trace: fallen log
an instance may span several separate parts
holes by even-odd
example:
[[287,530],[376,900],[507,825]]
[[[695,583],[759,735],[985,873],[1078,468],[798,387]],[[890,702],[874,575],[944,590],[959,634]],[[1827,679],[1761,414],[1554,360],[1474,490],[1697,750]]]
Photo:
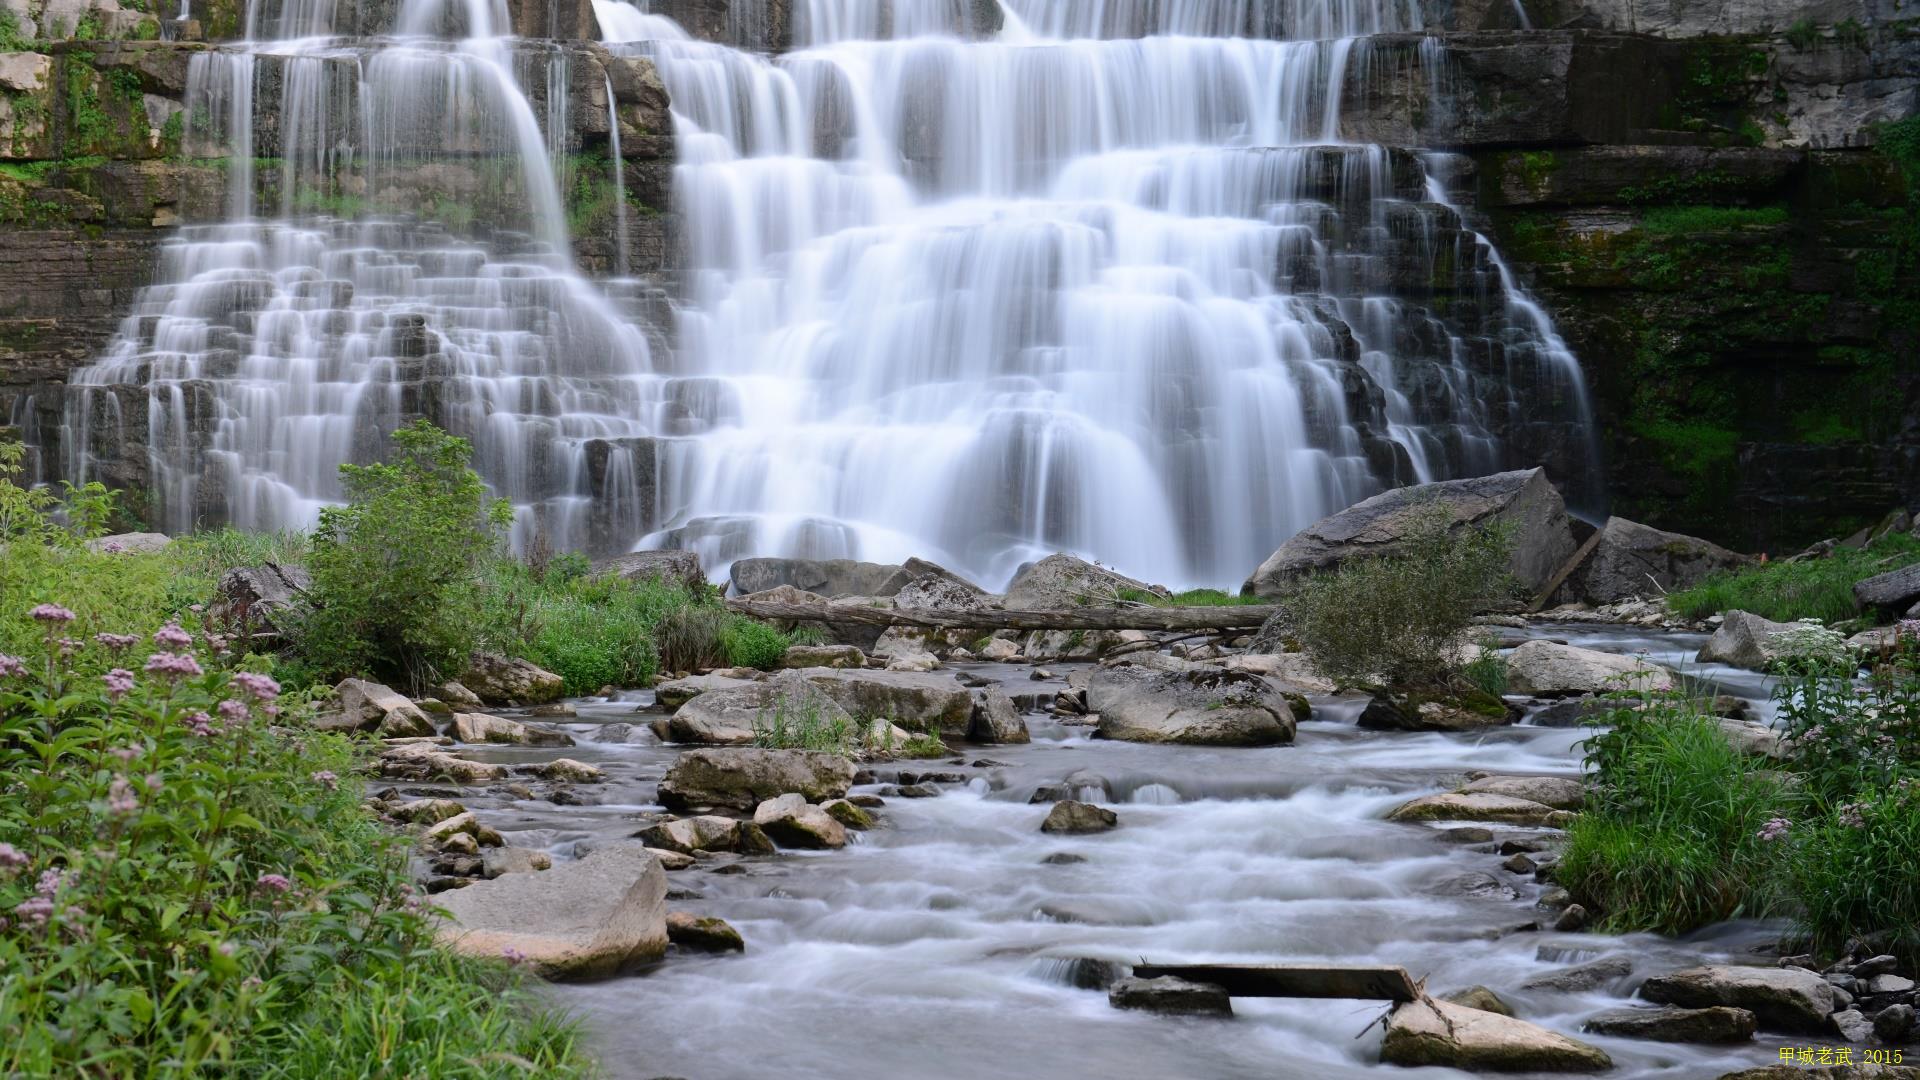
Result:
[[1404,968],[1393,966],[1331,966],[1272,964],[1216,964],[1160,965],[1142,963],[1134,966],[1134,977],[1144,979],[1168,976],[1222,987],[1229,996],[1383,1000],[1405,1003],[1419,998],[1419,990]]
[[1158,607],[1146,605],[1057,610],[1015,610],[985,608],[962,611],[876,607],[856,604],[810,603],[732,598],[725,605],[734,612],[767,620],[971,630],[1255,630],[1281,610],[1278,606]]

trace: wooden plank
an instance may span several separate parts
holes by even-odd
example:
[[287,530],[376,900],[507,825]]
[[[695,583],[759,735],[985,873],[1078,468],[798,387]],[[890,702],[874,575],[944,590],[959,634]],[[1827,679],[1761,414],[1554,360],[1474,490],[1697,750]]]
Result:
[[1271,605],[1240,605],[1213,607],[1155,607],[1150,605],[1094,607],[1066,610],[1028,611],[988,608],[960,611],[875,607],[857,604],[810,603],[730,598],[725,606],[738,613],[767,620],[974,630],[1248,630],[1258,628],[1281,609]]
[[1381,1000],[1404,1002],[1418,998],[1416,986],[1404,968],[1396,966],[1332,966],[1273,964],[1208,964],[1174,965],[1140,964],[1134,967],[1135,978],[1153,978],[1167,976],[1220,986],[1231,996]]

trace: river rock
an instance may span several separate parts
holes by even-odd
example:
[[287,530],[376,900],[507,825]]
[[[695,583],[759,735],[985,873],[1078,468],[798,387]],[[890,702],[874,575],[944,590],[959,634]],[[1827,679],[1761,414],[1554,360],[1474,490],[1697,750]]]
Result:
[[781,667],[789,669],[830,668],[865,668],[867,661],[866,653],[854,645],[796,645],[788,648],[782,656]]
[[1628,956],[1609,956],[1580,965],[1537,976],[1521,984],[1521,989],[1534,992],[1575,993],[1587,992],[1611,985],[1631,975],[1634,970],[1634,962]]
[[1109,1003],[1113,1008],[1149,1011],[1169,1015],[1192,1016],[1232,1016],[1229,994],[1217,985],[1192,982],[1171,976],[1163,976],[1155,979],[1121,978],[1109,987]]
[[530,725],[502,717],[482,714],[456,713],[452,716],[454,738],[466,743],[487,743],[555,747],[569,747],[575,745],[574,740],[564,732]]
[[1204,667],[1162,674],[1130,665],[1096,671],[1088,685],[1088,711],[1099,715],[1098,731],[1102,737],[1137,742],[1229,746],[1255,746],[1292,742],[1297,727],[1288,698],[1278,686],[1260,676]]
[[511,873],[529,873],[545,871],[552,867],[551,857],[547,852],[517,847],[502,847],[488,850],[483,854],[483,875],[490,880]]
[[611,576],[630,581],[658,580],[663,583],[679,585],[696,592],[706,586],[706,576],[696,552],[677,550],[653,550],[632,552],[597,561],[592,564],[590,574],[595,577]]
[[1783,654],[1772,642],[1776,634],[1795,628],[1793,623],[1775,622],[1751,613],[1736,610],[1726,612],[1722,622],[1699,651],[1697,658],[1700,663],[1722,663],[1737,667],[1763,671],[1771,667]]
[[1859,581],[1853,587],[1853,594],[1857,603],[1862,607],[1896,614],[1905,612],[1920,601],[1920,563],[1898,569]]
[[255,634],[285,634],[307,602],[307,593],[311,586],[311,576],[304,568],[267,563],[257,566],[232,568],[222,575],[210,613],[216,624]]
[[1569,576],[1554,598],[1558,603],[1580,602],[1601,605],[1689,588],[1713,574],[1747,565],[1751,559],[1705,540],[1683,534],[1668,532],[1618,517],[1610,517],[1600,531],[1588,556]]
[[1015,707],[1010,697],[997,687],[990,687],[973,692],[973,706],[967,737],[972,742],[994,744],[1022,744],[1031,742],[1031,735],[1024,720]]
[[785,586],[829,598],[850,597],[892,597],[913,579],[903,566],[842,559],[818,560],[790,558],[751,558],[733,561],[729,573],[734,592],[739,595],[755,594]]
[[1750,1010],[1768,1030],[1815,1034],[1828,1030],[1828,1018],[1835,1010],[1834,988],[1816,973],[1798,968],[1772,968],[1733,966],[1697,966],[1653,977],[1642,984],[1639,994],[1648,1001],[1692,1008],[1727,1005]]
[[506,707],[543,704],[559,699],[564,691],[564,683],[560,677],[525,660],[487,652],[476,652],[471,658],[468,669],[458,680],[487,706]]
[[1537,639],[1523,644],[1511,652],[1507,659],[1509,686],[1512,692],[1551,697],[1619,691],[1665,691],[1673,688],[1673,673],[1638,658],[1593,650]]
[[1564,812],[1552,807],[1526,799],[1486,792],[1427,795],[1405,803],[1388,813],[1387,821],[1436,821],[1440,820],[1487,821],[1536,826],[1550,825],[1559,820],[1553,816]]
[[755,741],[757,728],[768,727],[779,721],[795,727],[805,723],[838,724],[851,733],[859,726],[854,716],[821,690],[800,671],[784,671],[768,679],[756,681],[729,680],[732,685],[702,693],[680,706],[667,722],[668,738],[676,742],[715,745],[747,745]]
[[1582,1025],[1585,1031],[1599,1035],[1688,1043],[1740,1043],[1750,1041],[1757,1029],[1757,1018],[1748,1010],[1726,1006],[1716,1006],[1694,1009],[1667,1006],[1652,1008],[1625,1008],[1610,1010],[1592,1016]]
[[970,730],[974,705],[972,693],[949,675],[902,671],[846,671],[814,669],[799,674],[822,694],[851,715],[863,718],[885,718],[909,729],[965,738]]
[[1058,553],[1024,566],[1009,585],[1003,601],[1005,607],[1014,610],[1072,610],[1077,608],[1112,604],[1124,591],[1153,592],[1147,584],[1068,554]]
[[1114,812],[1091,804],[1070,800],[1063,800],[1054,804],[1040,828],[1043,832],[1059,834],[1081,834],[1103,832],[1117,827],[1118,817]]
[[1460,694],[1445,696],[1403,693],[1382,693],[1374,696],[1357,719],[1358,727],[1371,730],[1462,732],[1512,724],[1518,717],[1499,698],[1484,694]]
[[1399,1004],[1388,1017],[1381,1054],[1384,1062],[1404,1066],[1441,1066],[1473,1071],[1570,1072],[1600,1071],[1612,1067],[1612,1060],[1599,1048],[1514,1018],[1432,999]]
[[779,846],[812,849],[836,849],[846,846],[847,840],[845,828],[836,818],[818,806],[810,804],[800,794],[787,794],[763,802],[755,810],[753,823]]
[[461,783],[475,783],[505,779],[509,773],[505,766],[471,761],[443,752],[430,743],[413,743],[390,748],[382,752],[379,761],[379,769],[382,776],[418,781],[446,780]]
[[846,796],[856,769],[847,757],[824,752],[746,748],[695,749],[681,753],[659,785],[657,799],[672,810],[697,806],[722,806],[749,812],[767,799],[795,791],[813,803]]
[[438,933],[444,944],[465,955],[497,960],[506,955],[517,955],[537,973],[548,979],[591,979],[612,977],[658,959],[666,950],[665,874],[657,859],[636,843],[598,848],[584,858],[540,873],[514,873],[443,894],[436,901],[448,914]]
[[1563,810],[1577,810],[1583,805],[1585,789],[1582,781],[1574,778],[1535,776],[1507,776],[1495,775],[1474,780],[1461,789],[1462,794],[1495,794],[1525,800]]
[[683,912],[669,912],[666,917],[666,929],[670,942],[683,948],[712,952],[744,952],[744,941],[739,931],[721,918],[709,916],[698,916]]
[[397,738],[433,736],[435,732],[432,722],[411,700],[383,684],[355,678],[341,680],[334,688],[334,703],[331,711],[323,714],[314,721],[314,726],[323,730],[358,732],[378,732],[382,737]]
[[1318,522],[1289,539],[1252,574],[1241,591],[1273,599],[1283,594],[1291,580],[1308,573],[1336,568],[1348,559],[1400,552],[1407,532],[1433,504],[1449,513],[1453,528],[1499,524],[1513,528],[1512,572],[1521,583],[1537,593],[1575,553],[1576,545],[1562,498],[1541,468],[1475,478],[1417,485],[1386,491]]

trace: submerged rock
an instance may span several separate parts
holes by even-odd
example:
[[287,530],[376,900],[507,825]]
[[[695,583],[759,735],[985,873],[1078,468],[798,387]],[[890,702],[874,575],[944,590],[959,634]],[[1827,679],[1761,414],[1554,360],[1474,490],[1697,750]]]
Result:
[[1585,1031],[1601,1035],[1690,1043],[1736,1043],[1750,1041],[1757,1029],[1756,1017],[1748,1010],[1725,1006],[1691,1009],[1667,1006],[1654,1008],[1625,1008],[1606,1011],[1589,1018],[1583,1025]]
[[1723,966],[1706,965],[1689,968],[1649,978],[1640,988],[1640,996],[1651,1002],[1695,1008],[1726,1004],[1752,1012],[1767,1030],[1815,1034],[1828,1031],[1828,1018],[1836,1009],[1835,989],[1817,973],[1798,968]]
[[1672,672],[1640,659],[1536,639],[1522,644],[1507,657],[1508,683],[1513,692],[1543,696],[1561,696],[1619,691],[1661,691],[1673,689]]
[[583,858],[540,873],[513,873],[441,895],[437,902],[449,916],[437,933],[442,942],[462,954],[495,960],[518,957],[545,979],[606,979],[658,959],[666,950],[665,873],[657,859],[636,843],[600,848]]
[[818,802],[845,797],[854,777],[855,767],[845,756],[815,751],[726,748],[683,751],[660,783],[657,798],[672,810],[699,806],[720,806],[749,811],[767,799],[791,792],[803,795],[809,801]]
[[1207,667],[1160,673],[1129,665],[1096,671],[1088,687],[1088,711],[1100,715],[1098,731],[1103,737],[1136,742],[1231,746],[1255,746],[1292,742],[1296,727],[1291,705],[1281,688],[1260,676]]
[[1429,999],[1400,1004],[1389,1016],[1382,1048],[1382,1061],[1400,1066],[1439,1066],[1474,1070],[1533,1072],[1585,1072],[1611,1068],[1611,1058],[1599,1048],[1515,1018],[1447,1002]]
[[1229,995],[1220,986],[1186,981],[1172,976],[1164,976],[1155,979],[1121,978],[1109,987],[1109,1003],[1114,1008],[1150,1011],[1169,1015],[1226,1017],[1232,1015]]

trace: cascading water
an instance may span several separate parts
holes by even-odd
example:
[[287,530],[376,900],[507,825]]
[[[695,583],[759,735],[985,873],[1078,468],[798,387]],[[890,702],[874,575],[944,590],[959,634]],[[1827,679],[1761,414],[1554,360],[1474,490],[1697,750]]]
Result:
[[998,40],[966,40],[983,5],[959,0],[807,0],[792,11],[796,50],[775,58],[689,39],[619,0],[595,2],[607,41],[654,57],[673,101],[680,159],[674,187],[687,253],[675,372],[704,380],[697,404],[656,453],[663,526],[645,544],[695,548],[712,567],[751,553],[880,559],[932,556],[995,583],[1038,554],[1073,549],[1153,580],[1186,584],[1234,582],[1297,528],[1393,483],[1491,471],[1506,463],[1489,421],[1516,419],[1515,378],[1545,383],[1567,426],[1586,424],[1579,371],[1543,316],[1520,300],[1484,240],[1464,227],[1416,155],[1342,141],[1340,108],[1351,65],[1365,60],[1365,35],[1419,28],[1418,5],[1387,0],[1007,0]]

